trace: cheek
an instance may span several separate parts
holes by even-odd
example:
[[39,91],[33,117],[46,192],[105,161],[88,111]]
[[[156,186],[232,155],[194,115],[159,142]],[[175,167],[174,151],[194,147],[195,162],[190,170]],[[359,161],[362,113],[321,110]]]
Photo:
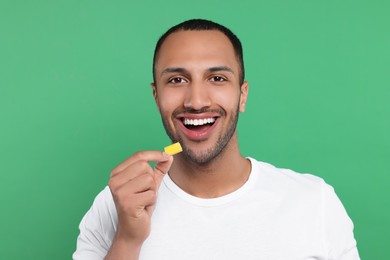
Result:
[[176,109],[181,106],[182,100],[182,96],[181,91],[178,91],[174,89],[166,89],[168,90],[160,91],[158,94],[157,104],[161,114],[167,116],[167,113],[171,113]]
[[224,89],[215,89],[215,90],[211,92],[211,95],[213,102],[225,110],[228,111],[232,110],[233,107],[234,111],[238,105],[239,100],[240,96],[240,92],[232,88],[228,88]]

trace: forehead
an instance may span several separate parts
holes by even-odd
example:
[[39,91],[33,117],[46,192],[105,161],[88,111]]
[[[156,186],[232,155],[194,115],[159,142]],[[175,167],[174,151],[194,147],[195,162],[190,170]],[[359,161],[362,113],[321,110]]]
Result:
[[200,31],[182,31],[174,32],[166,38],[159,51],[156,61],[156,70],[163,69],[164,67],[175,66],[191,66],[195,64],[199,64],[207,65],[207,63],[212,66],[219,65],[217,66],[226,65],[235,68],[238,66],[236,57],[233,46],[227,36],[221,32],[216,30],[204,30]]

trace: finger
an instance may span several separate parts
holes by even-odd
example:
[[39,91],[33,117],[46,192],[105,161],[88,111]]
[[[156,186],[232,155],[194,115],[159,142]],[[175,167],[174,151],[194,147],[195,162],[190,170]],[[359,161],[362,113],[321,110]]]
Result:
[[[113,178],[117,179],[116,181],[119,183],[118,188],[122,186],[126,186],[129,191],[135,192],[142,192],[148,190],[153,190],[157,191],[162,179],[166,173],[170,168],[173,161],[173,156],[168,155],[168,161],[161,161],[157,162],[154,171],[152,169],[148,163],[144,162],[138,162],[125,169],[121,174],[116,174]],[[133,170],[133,166],[138,166],[138,164],[146,165],[142,173],[135,176]]]
[[161,151],[139,151],[120,164],[113,170],[112,169],[111,176],[112,176],[122,171],[128,167],[135,162],[138,161],[154,162],[161,161],[161,162],[169,160],[169,156]]
[[173,156],[169,155],[165,153],[168,158],[168,160],[162,161],[158,161],[155,166],[154,171],[156,181],[157,189],[158,189],[164,176],[169,170],[172,164],[173,160]]
[[117,173],[117,174],[112,175],[109,181],[109,187],[110,185],[114,189],[118,188],[127,182],[131,181],[135,178],[139,176],[144,174],[148,174],[152,176],[154,175],[152,167],[150,166],[148,162],[142,161],[137,161],[122,171]]
[[122,195],[129,194],[133,194],[145,192],[145,191],[150,190],[156,191],[156,184],[155,177],[151,174],[150,175],[149,173],[138,176],[130,181],[127,182],[122,184],[118,189],[119,191],[125,193]]
[[125,214],[129,216],[134,215],[132,216],[137,217],[139,214],[139,210],[142,210],[148,207],[155,205],[157,195],[156,191],[148,190],[141,193],[133,194],[122,194],[126,196],[119,196],[115,202],[118,212],[125,212]]
[[155,191],[149,190],[144,192],[143,192],[136,195],[137,202],[139,207],[147,208],[148,207],[155,205],[157,197],[157,195]]

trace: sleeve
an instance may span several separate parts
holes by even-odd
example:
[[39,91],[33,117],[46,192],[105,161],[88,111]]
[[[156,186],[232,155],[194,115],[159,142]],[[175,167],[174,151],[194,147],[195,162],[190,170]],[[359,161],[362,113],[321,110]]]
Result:
[[325,236],[325,243],[328,250],[328,260],[360,260],[353,232],[354,226],[345,209],[340,200],[337,196],[333,188],[325,183],[323,183],[322,193],[323,201],[323,225]]
[[117,219],[117,215],[115,205],[113,201],[111,193],[107,186],[95,199],[92,206],[82,219],[79,228],[80,232],[78,237],[76,250],[73,255],[73,260],[95,260],[104,259],[110,247],[116,231]]

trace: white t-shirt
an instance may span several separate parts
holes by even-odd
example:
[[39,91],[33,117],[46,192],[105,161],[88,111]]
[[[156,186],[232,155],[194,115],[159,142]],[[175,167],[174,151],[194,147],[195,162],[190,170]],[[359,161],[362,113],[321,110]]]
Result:
[[[344,208],[331,186],[327,185],[321,178],[307,174],[301,174],[285,169],[279,169],[269,164],[250,159],[252,166],[250,177],[242,187],[227,195],[212,199],[204,199],[191,196],[178,187],[167,174],[161,184],[155,210],[152,217],[151,233],[141,249],[140,260],[246,260],[360,260],[353,233],[353,225]],[[117,227],[117,214],[110,190],[107,186],[96,198],[92,206],[80,223],[80,234],[77,241],[77,249],[73,256],[74,259],[93,260],[104,258],[111,245]]]

